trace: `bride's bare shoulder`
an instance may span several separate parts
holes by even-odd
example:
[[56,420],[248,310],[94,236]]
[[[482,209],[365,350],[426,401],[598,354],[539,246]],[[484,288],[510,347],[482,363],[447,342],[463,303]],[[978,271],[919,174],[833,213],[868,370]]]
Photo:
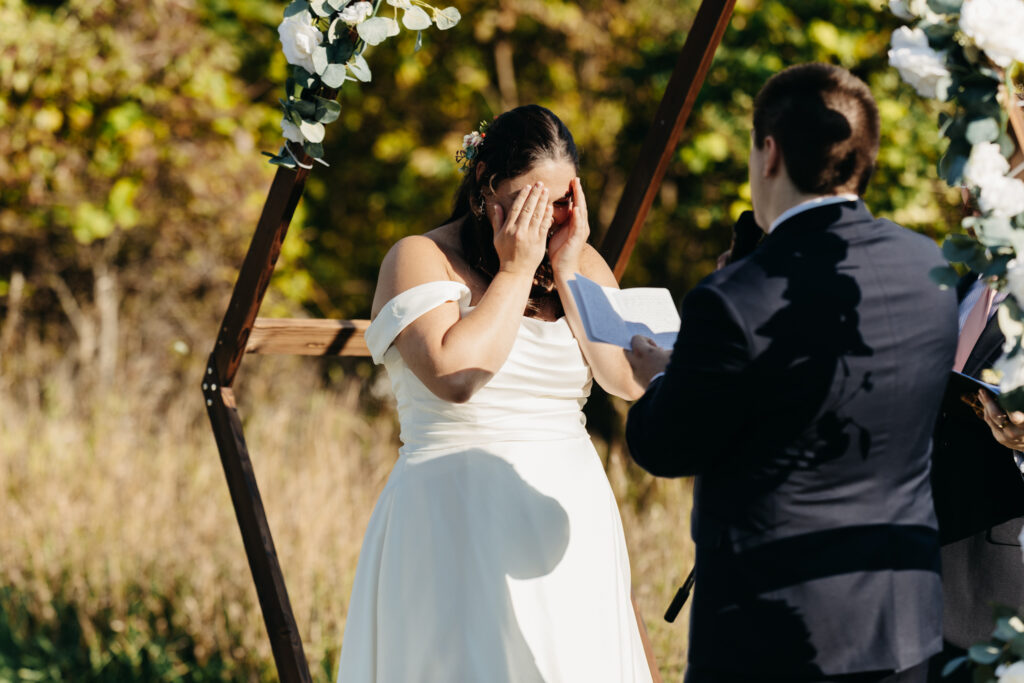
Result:
[[382,261],[372,307],[373,317],[384,304],[398,294],[414,286],[428,282],[455,279],[452,260],[456,253],[458,233],[449,223],[421,235],[412,235],[401,239],[392,246]]

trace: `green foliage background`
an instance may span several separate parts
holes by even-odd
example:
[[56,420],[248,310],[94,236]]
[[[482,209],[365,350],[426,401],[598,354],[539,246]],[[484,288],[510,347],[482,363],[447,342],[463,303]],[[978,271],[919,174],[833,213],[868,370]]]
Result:
[[[274,171],[259,153],[280,146],[276,101],[283,90],[285,67],[275,30],[285,3],[266,0],[0,0],[0,373],[0,392],[47,401],[47,379],[58,359],[69,371],[67,387],[84,401],[126,387],[125,377],[159,395],[153,410],[181,401],[199,401],[194,388]],[[329,127],[325,153],[331,167],[315,169],[285,246],[262,314],[366,317],[380,259],[395,240],[436,227],[446,218],[459,177],[453,154],[475,124],[519,103],[538,102],[559,113],[577,137],[596,244],[609,221],[696,11],[697,0],[491,0],[457,0],[464,21],[448,32],[427,31],[419,53],[409,32],[367,52],[374,82],[343,85],[341,119]],[[752,97],[766,77],[789,64],[812,60],[840,63],[868,81],[880,106],[883,132],[879,168],[866,200],[873,211],[937,239],[958,226],[957,198],[938,178],[935,164],[942,151],[935,119],[942,105],[922,102],[886,63],[889,34],[899,23],[878,0],[740,1],[625,276],[624,285],[667,285],[678,299],[712,268],[727,245],[732,221],[749,204],[746,163]],[[49,669],[40,666],[38,680],[113,680],[138,665],[150,681],[241,677],[227,653],[193,654],[189,632],[152,628],[159,653],[108,660],[94,654],[69,654]],[[0,602],[0,679],[15,678],[80,637],[54,626],[79,609],[72,596],[53,595],[53,610],[33,613],[7,567]],[[329,389],[351,375],[369,376],[368,363],[324,364],[321,379]],[[598,430],[614,439],[618,407],[595,398]],[[626,505],[647,505],[649,485],[636,473]],[[179,623],[163,614],[174,606],[159,600],[142,622]],[[101,631],[88,642],[122,642],[125,636]],[[18,492],[4,479],[0,498],[17,502]],[[265,660],[246,669],[249,678],[267,675]]]

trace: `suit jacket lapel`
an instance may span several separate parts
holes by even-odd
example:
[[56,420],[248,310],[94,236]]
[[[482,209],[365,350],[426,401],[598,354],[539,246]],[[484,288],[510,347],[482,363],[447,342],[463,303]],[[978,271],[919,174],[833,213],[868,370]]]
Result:
[[989,320],[981,335],[975,344],[963,368],[963,373],[973,377],[978,377],[982,370],[991,366],[1001,353],[1005,339],[998,324],[998,315],[993,315]]

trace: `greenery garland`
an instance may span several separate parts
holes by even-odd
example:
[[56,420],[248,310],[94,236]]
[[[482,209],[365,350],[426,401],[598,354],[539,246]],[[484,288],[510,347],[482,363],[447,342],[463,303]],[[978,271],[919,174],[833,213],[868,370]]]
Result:
[[[1024,183],[1014,177],[1024,168],[1010,169],[1009,160],[1016,148],[1007,131],[1006,97],[1017,106],[1015,83],[1024,60],[1024,0],[890,0],[889,7],[894,14],[915,25],[895,30],[888,58],[904,80],[915,87],[919,95],[953,103],[953,112],[939,114],[940,131],[950,142],[939,163],[939,174],[950,186],[967,188],[978,212],[963,219],[964,234],[953,234],[943,243],[943,253],[951,263],[960,263],[989,280],[991,285],[1007,295],[998,310],[999,324],[1007,339],[1003,356],[994,368],[1002,390],[1001,403],[1008,409],[1024,409],[1024,205]],[[960,275],[951,266],[935,270],[931,275],[941,286],[954,287]]]
[[384,0],[295,0],[284,9],[284,19],[278,28],[284,54],[289,64],[289,76],[285,85],[285,97],[279,100],[284,114],[281,124],[285,143],[276,155],[265,152],[272,164],[293,168],[297,166],[310,167],[302,162],[292,145],[299,146],[317,162],[327,165],[322,144],[326,126],[339,118],[341,106],[337,100],[338,90],[348,79],[368,83],[371,79],[371,71],[363,54],[368,46],[375,46],[400,32],[398,12],[402,11],[401,25],[417,32],[416,51],[422,46],[422,30],[434,25],[442,31],[454,27],[462,18],[457,8],[440,9],[420,0],[385,0],[393,8],[393,17],[380,16]]

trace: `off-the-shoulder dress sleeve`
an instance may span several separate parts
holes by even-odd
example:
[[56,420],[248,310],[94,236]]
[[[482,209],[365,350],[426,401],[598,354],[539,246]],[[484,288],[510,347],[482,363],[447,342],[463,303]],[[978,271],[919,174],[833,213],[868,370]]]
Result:
[[449,301],[457,301],[468,306],[472,294],[466,285],[452,281],[434,281],[415,286],[397,295],[385,304],[365,332],[365,341],[375,363],[380,364],[386,352],[400,332],[411,323],[429,311]]

